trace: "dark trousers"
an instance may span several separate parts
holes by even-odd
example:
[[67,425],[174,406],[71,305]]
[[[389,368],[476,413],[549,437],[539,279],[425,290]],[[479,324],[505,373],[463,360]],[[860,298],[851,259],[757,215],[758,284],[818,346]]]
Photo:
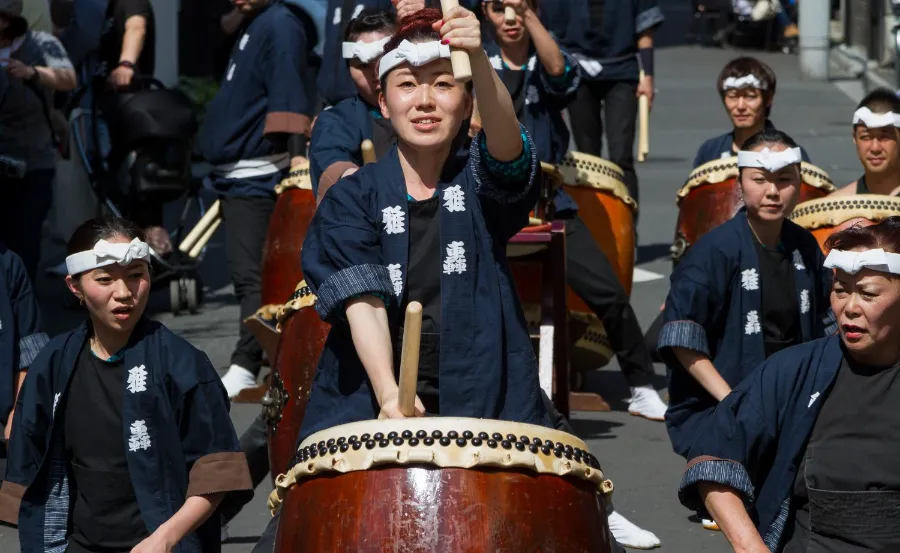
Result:
[[651,385],[654,374],[651,359],[644,342],[644,337],[635,313],[623,288],[616,276],[612,266],[584,223],[579,217],[566,221],[566,234],[567,282],[575,292],[602,321],[623,373],[629,385],[633,387]]
[[29,277],[33,282],[37,271],[41,255],[42,227],[52,206],[53,188],[55,169],[40,169],[27,172],[23,179],[13,179],[6,177],[0,177],[0,241],[22,258]]
[[[270,467],[268,454],[267,423],[261,414],[252,423],[240,438],[240,446],[246,457],[249,467],[254,490],[270,474]],[[253,497],[253,492],[249,493],[230,493],[226,495],[219,507],[223,524],[230,522]]]
[[660,332],[663,325],[663,314],[661,311],[651,324],[645,335],[645,344],[654,362],[663,362],[659,356],[658,347],[658,341]]
[[230,362],[242,366],[258,377],[261,368],[263,353],[261,346],[243,322],[248,317],[254,314],[261,305],[261,273],[262,257],[270,218],[276,202],[275,195],[268,197],[247,197],[227,196],[221,197],[221,210],[226,233],[225,240],[226,258],[235,293],[240,305],[239,338]]
[[578,90],[575,98],[568,107],[574,140],[579,151],[598,157],[602,156],[604,130],[608,142],[609,160],[616,164],[624,171],[626,185],[630,194],[634,200],[640,203],[637,177],[634,165],[634,144],[638,104],[636,93],[637,83],[614,81],[594,81],[584,80]]
[[[270,553],[274,550],[278,524],[280,519],[281,511],[279,511],[269,523],[257,543],[253,548],[252,553]],[[570,434],[574,436],[575,432],[569,422],[563,415],[559,413],[545,392],[541,391],[543,403],[550,417],[553,428]],[[612,553],[625,553],[624,548],[612,538],[611,549]],[[606,506],[607,516],[614,510],[611,500],[609,501]],[[253,469],[251,465],[251,474]]]

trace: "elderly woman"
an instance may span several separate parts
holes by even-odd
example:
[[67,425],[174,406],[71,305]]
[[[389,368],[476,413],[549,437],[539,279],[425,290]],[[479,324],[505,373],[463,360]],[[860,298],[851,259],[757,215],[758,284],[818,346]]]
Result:
[[22,12],[22,0],[0,0],[0,191],[0,239],[23,259],[29,277],[33,279],[40,258],[41,228],[52,204],[52,186],[55,175],[56,153],[54,134],[49,116],[52,105],[51,92],[72,90],[76,85],[75,73],[63,47],[55,37],[44,32],[30,31]]
[[897,466],[897,407],[900,395],[900,335],[900,217],[892,217],[874,226],[851,228],[834,234],[825,245],[830,251],[824,267],[836,269],[830,300],[839,326],[839,334],[793,347],[771,357],[720,403],[703,436],[695,442],[679,492],[681,502],[691,508],[705,507],[715,518],[736,552],[825,552],[900,551],[900,471]]

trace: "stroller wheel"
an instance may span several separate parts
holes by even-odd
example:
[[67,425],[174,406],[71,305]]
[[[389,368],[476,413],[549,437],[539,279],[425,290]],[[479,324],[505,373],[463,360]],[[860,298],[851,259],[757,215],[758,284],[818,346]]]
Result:
[[179,315],[182,309],[182,296],[183,298],[182,289],[180,283],[182,279],[172,279],[169,284],[170,292],[170,297],[171,311],[173,315]]
[[199,285],[197,280],[194,278],[184,278],[180,280],[183,282],[182,289],[184,296],[185,305],[191,314],[197,314],[199,310],[199,296],[198,289]]

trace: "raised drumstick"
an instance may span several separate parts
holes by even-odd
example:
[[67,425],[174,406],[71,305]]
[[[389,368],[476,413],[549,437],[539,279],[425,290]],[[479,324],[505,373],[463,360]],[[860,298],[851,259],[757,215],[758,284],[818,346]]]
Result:
[[361,146],[362,156],[364,164],[376,163],[376,157],[374,147],[372,140],[367,139],[362,141]]
[[208,231],[218,221],[221,219],[220,212],[220,203],[217,199],[206,212],[193,229],[188,234],[184,239],[179,246],[179,250],[184,253],[190,252],[196,244]]
[[407,307],[405,317],[399,380],[399,395],[398,402],[401,413],[406,417],[411,417],[415,415],[415,402],[421,337],[422,315],[423,308],[421,303],[413,301]]
[[[649,98],[644,94],[639,97],[639,129],[638,152],[638,161],[643,163],[649,153]],[[642,80],[644,76],[644,72],[640,71],[640,79]]]
[[514,23],[516,19],[516,14],[514,8],[507,6],[504,11],[505,22],[510,23]]
[[[471,80],[472,76],[472,71],[470,61],[466,51],[455,48],[451,50],[451,62],[455,80],[459,82],[467,82]],[[441,0],[442,11],[445,15],[454,8],[459,6],[459,0]]]

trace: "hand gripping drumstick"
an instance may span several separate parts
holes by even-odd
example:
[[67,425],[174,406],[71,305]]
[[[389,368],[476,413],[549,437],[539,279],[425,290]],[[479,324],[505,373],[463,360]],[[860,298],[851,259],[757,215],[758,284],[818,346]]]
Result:
[[[644,94],[639,97],[639,130],[638,153],[638,161],[643,163],[649,153],[649,98]],[[639,79],[643,80],[645,72],[641,71]]]
[[[451,52],[451,62],[455,80],[462,83],[470,81],[472,77],[472,71],[468,53],[464,50],[454,48]],[[445,15],[454,8],[459,6],[459,0],[441,0],[442,11]]]
[[510,23],[514,23],[516,19],[516,14],[514,8],[507,6],[504,11],[505,18],[505,22]]
[[373,142],[368,139],[362,141],[361,146],[362,156],[364,164],[376,163],[376,156]]
[[406,417],[411,417],[415,415],[415,403],[420,347],[422,319],[422,304],[414,301],[407,306],[405,317],[399,381],[399,410]]

